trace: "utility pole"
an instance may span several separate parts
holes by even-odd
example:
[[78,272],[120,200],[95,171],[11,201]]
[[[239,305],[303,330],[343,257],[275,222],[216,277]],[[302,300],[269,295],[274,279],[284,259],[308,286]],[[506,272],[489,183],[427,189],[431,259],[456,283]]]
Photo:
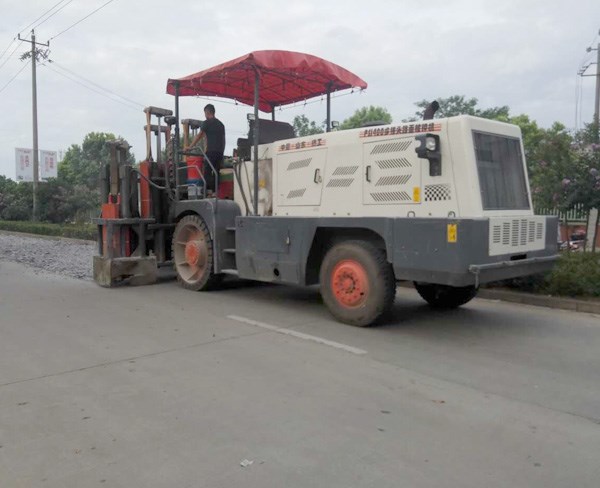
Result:
[[[589,53],[595,50],[597,53],[597,59],[596,63],[590,63],[583,67],[578,73],[581,77],[594,76],[596,80],[595,99],[593,121],[595,129],[594,140],[596,143],[600,142],[600,41],[595,48],[590,46],[585,51]],[[593,64],[596,64],[596,74],[585,74],[585,70]]]
[[31,40],[21,38],[19,33],[19,40],[31,43],[31,51],[22,55],[20,60],[24,60],[30,57],[32,66],[32,108],[33,130],[33,221],[39,220],[38,188],[39,178],[38,122],[37,119],[37,91],[36,66],[37,56],[40,55],[45,59],[48,55],[36,49],[36,45],[49,47],[49,41],[46,43],[36,43],[34,30],[31,31]]
[[596,72],[596,82],[595,103],[594,122],[596,129],[596,142],[599,142],[600,132],[600,41],[596,48],[597,53]]
[[600,41],[596,48],[588,47],[586,51],[589,53],[590,52],[596,49],[597,53],[596,70],[596,75],[588,75],[584,74],[586,69],[593,63],[588,64],[585,68],[581,70],[580,74],[583,78],[583,76],[596,76],[596,83],[594,112],[593,121],[595,128],[595,142],[599,142],[600,132],[600,64]]
[[[595,100],[593,120],[594,134],[594,142],[599,143],[600,141],[600,41],[595,48],[589,47],[585,50],[589,53],[595,49],[597,53],[596,70],[596,75],[586,75],[585,72],[590,65],[595,63],[591,63],[584,67],[579,73],[580,76],[595,76],[596,79]],[[586,242],[585,247],[586,251],[595,252],[597,235],[600,216],[599,209],[597,208],[593,208],[589,211],[586,232]]]

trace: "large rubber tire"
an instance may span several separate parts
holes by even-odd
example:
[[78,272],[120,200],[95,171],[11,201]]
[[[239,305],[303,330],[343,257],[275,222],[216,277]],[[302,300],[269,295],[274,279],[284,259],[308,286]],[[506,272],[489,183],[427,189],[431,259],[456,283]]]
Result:
[[320,290],[324,302],[333,316],[338,320],[347,324],[364,327],[374,325],[392,307],[395,296],[395,279],[391,264],[387,262],[385,252],[367,241],[351,240],[336,244],[328,251],[322,263],[320,273]]
[[213,242],[205,222],[198,215],[189,215],[182,218],[176,225],[172,240],[172,253],[178,280],[184,288],[195,291],[205,291],[216,288],[223,279],[223,274],[214,274]]
[[414,282],[415,287],[420,296],[431,306],[435,308],[446,309],[453,309],[465,304],[474,298],[478,292],[478,288],[474,286],[457,287],[435,284],[418,283]]

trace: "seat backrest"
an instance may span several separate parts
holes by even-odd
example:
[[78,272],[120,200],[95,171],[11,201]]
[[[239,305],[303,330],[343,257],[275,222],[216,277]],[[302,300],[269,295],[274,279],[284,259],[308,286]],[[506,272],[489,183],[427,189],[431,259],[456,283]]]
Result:
[[[291,124],[286,122],[267,120],[269,119],[260,119],[259,134],[259,144],[264,144],[274,142],[280,140],[290,139],[295,137],[294,130]],[[248,139],[251,144],[253,143],[253,139],[255,120],[250,120],[250,127]]]

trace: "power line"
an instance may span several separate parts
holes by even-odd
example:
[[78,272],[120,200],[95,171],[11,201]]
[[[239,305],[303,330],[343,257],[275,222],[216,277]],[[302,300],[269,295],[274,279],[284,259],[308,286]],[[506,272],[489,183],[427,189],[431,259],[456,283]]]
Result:
[[47,10],[32,22],[24,28],[17,33],[20,34],[35,24],[37,21],[41,19],[46,15],[53,10],[59,5],[65,1],[66,0],[61,0],[49,9]]
[[19,47],[19,46],[25,41],[21,40],[20,41],[10,54],[8,55],[2,64],[0,64],[0,69],[4,66],[17,50]]
[[4,91],[19,74],[30,64],[31,60],[28,61],[28,62],[24,64],[12,78],[1,88],[0,89],[0,93]]
[[16,38],[17,40],[16,35],[8,44],[5,49],[4,49],[0,55],[0,61],[4,55],[16,40]]
[[58,9],[50,15],[40,22],[34,26],[34,29],[45,23],[47,21],[66,7],[71,3],[72,3],[73,0],[69,0]]
[[50,40],[52,40],[66,32],[77,25],[85,20],[106,6],[114,1],[115,0],[109,0],[103,4],[99,7],[94,10],[90,13],[73,24],[57,34],[50,38]]
[[[43,13],[37,18],[32,22],[18,32],[16,36],[11,40],[3,51],[0,55],[0,61],[5,53],[9,50],[12,45],[17,39],[18,35],[19,35],[32,26],[62,3],[67,0],[61,0],[55,4],[50,8]],[[44,20],[39,24],[37,24],[34,28],[43,23],[61,10],[67,5],[74,0],[69,0],[67,4],[63,5],[60,9]],[[9,55],[9,59],[16,50],[16,49]]]
[[132,110],[139,112],[139,108],[134,106],[130,103],[121,101],[110,96],[103,92],[83,83],[76,79],[62,72],[55,69],[47,64],[42,64],[42,65],[59,75],[85,88],[109,99],[117,103],[119,103]]
[[76,73],[53,60],[47,60],[55,66],[68,73],[104,91],[120,98],[130,103],[138,106],[142,108],[145,106],[140,103],[123,96],[111,90],[106,88],[91,80]]

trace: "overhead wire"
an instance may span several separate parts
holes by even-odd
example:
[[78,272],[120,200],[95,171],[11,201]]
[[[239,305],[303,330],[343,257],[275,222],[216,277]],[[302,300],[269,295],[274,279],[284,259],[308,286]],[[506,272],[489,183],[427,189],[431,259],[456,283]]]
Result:
[[42,25],[51,18],[55,15],[59,13],[61,11],[71,3],[73,2],[73,0],[69,0],[54,12],[43,20],[34,26],[33,29],[34,29]]
[[0,65],[0,69],[10,60],[13,55],[24,41],[22,39],[15,47],[13,50]]
[[19,35],[32,26],[50,12],[66,0],[61,0],[47,10],[32,22],[18,32]]
[[0,61],[4,55],[10,48],[17,39],[16,35],[8,44],[4,50],[0,54]]
[[48,40],[52,40],[63,34],[71,29],[88,18],[114,1],[115,0],[109,0],[82,18],[65,29],[56,34]]
[[139,113],[139,107],[135,106],[129,102],[125,102],[112,97],[105,93],[82,82],[62,72],[55,69],[49,64],[44,63],[40,66],[43,66],[49,69],[59,75],[85,88],[113,101],[133,110]]
[[144,107],[144,105],[136,101],[121,95],[81,75],[80,75],[58,63],[54,60],[48,60],[52,65],[92,85],[112,95],[120,98],[134,105],[136,105],[142,108]]
[[[16,40],[17,40],[18,36],[31,27],[36,28],[44,23],[63,9],[74,0],[61,0],[55,4],[51,7],[45,11],[33,21],[17,33],[0,54],[0,61],[11,47]],[[44,17],[55,9],[64,3],[60,8],[44,19]],[[9,59],[13,55],[17,48],[15,48],[8,57]],[[4,65],[4,62],[0,67]],[[38,23],[42,19],[42,21]]]
[[28,61],[28,62],[24,64],[10,80],[1,88],[0,89],[0,93],[2,93],[12,82],[31,62],[31,60]]

